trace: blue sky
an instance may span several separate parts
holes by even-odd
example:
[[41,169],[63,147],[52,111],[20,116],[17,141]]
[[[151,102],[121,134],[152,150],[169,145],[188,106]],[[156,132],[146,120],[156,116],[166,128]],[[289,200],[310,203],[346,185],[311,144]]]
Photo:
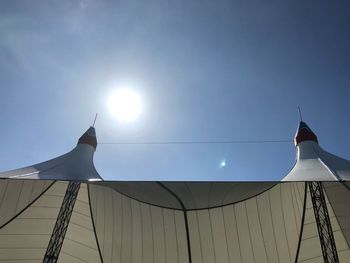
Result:
[[[309,1],[127,1],[0,1],[0,119],[1,123],[0,172],[43,161],[67,152],[74,147],[79,137],[91,124],[95,113],[99,113],[96,128],[99,142],[250,140],[292,140],[299,121],[297,106],[302,106],[304,119],[318,136],[322,148],[350,160],[349,136],[350,132],[349,103],[350,99],[350,6],[345,2]],[[279,180],[289,171],[295,160],[295,146],[292,142],[269,144],[191,145],[122,145],[98,145],[94,164],[103,178],[113,180]],[[141,117],[132,124],[119,124],[109,112],[107,106],[108,96],[115,86],[131,86],[142,95],[145,109]],[[223,159],[228,164],[222,168],[218,167]]]

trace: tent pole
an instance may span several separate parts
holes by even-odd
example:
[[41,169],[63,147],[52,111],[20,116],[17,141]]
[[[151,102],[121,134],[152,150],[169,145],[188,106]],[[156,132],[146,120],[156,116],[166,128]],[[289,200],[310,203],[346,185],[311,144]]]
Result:
[[42,263],[56,263],[58,259],[64,240],[69,224],[70,220],[78,194],[80,187],[80,182],[70,181],[68,184],[66,192],[64,197],[62,203],[51,237]]
[[308,182],[315,216],[319,237],[322,250],[323,258],[325,263],[339,263],[339,260],[333,233],[328,211],[324,194],[323,186],[321,182],[313,182]]

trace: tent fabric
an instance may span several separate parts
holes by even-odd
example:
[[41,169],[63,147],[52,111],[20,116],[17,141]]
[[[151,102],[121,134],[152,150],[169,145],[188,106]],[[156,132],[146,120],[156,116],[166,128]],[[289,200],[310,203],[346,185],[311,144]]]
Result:
[[88,192],[87,191],[87,184],[81,184],[77,199],[74,207],[72,215],[63,244],[58,263],[71,262],[91,262],[102,263],[101,261],[94,228],[92,221]]
[[0,182],[0,227],[6,223],[28,206],[28,205],[34,201],[52,185],[52,181],[37,180],[36,181],[32,180],[5,180]]
[[[245,194],[249,197],[255,190],[257,195],[260,190],[251,188],[243,190],[240,194],[236,195],[236,191],[227,191],[225,182],[220,187],[217,183],[214,189],[210,183],[197,184],[193,187],[188,188],[188,184],[177,184],[171,183],[171,190],[166,183],[162,185],[156,183],[139,182],[136,184],[133,182],[131,188],[129,182],[122,184],[114,185],[115,189],[120,192],[137,200],[164,207],[189,210],[226,205],[236,201]],[[0,173],[0,178],[35,179],[60,180],[101,181],[103,180],[96,170],[93,161],[94,154],[97,144],[95,129],[91,126],[80,138],[76,147],[68,153],[48,161],[23,168]],[[344,159],[327,152],[320,147],[318,143],[317,137],[303,121],[299,126],[296,136],[296,161],[294,166],[291,170],[282,180],[285,181],[350,181],[350,161]],[[195,191],[194,196],[206,196],[210,195],[208,201],[202,198],[194,199],[192,191]],[[181,196],[183,203],[179,202],[177,196]]]
[[[37,164],[22,168],[9,171],[3,172],[0,173],[0,178],[8,178],[27,179],[47,179],[45,178],[41,178],[40,173],[45,172],[63,163],[70,158],[71,155],[68,153],[53,159]],[[52,177],[48,179],[59,179],[52,176]]]
[[[297,263],[298,262],[312,263],[315,262],[323,262],[321,247],[317,228],[316,221],[313,209],[310,195],[308,190],[307,194],[306,203],[305,218],[300,247],[300,251]],[[336,205],[337,201],[334,200],[330,202],[329,199],[329,192],[334,190],[340,187],[342,187],[342,183],[336,183],[326,183],[325,190],[325,194],[327,206],[337,250],[340,262],[347,262],[350,257],[349,245],[345,239],[348,233],[340,227],[339,220],[345,213],[349,214],[350,210],[350,205],[345,205],[342,210],[338,210],[338,211],[334,209]],[[349,198],[350,191],[346,190],[344,195]]]
[[313,141],[317,143],[318,143],[318,139],[316,135],[305,122],[301,121],[300,121],[295,137],[294,141],[296,146],[297,145],[303,141]]
[[348,246],[350,246],[350,182],[345,182],[340,184],[328,183],[323,184],[325,185],[325,191],[328,197],[329,203],[330,203],[339,224],[339,226],[347,242]]
[[34,179],[61,180],[102,180],[102,179],[96,170],[93,161],[94,153],[96,149],[97,142],[94,128],[90,127],[80,138],[76,147],[69,152],[56,158],[37,164],[22,168],[0,173],[0,178]]
[[309,133],[315,135],[311,130],[305,135],[306,128],[303,126],[297,131],[296,138],[296,161],[294,166],[290,172],[281,181],[350,181],[350,161],[347,160],[332,154],[322,149],[317,142],[317,136],[315,140]]
[[87,144],[79,144],[70,152],[66,154],[48,161],[34,165],[28,167],[10,171],[0,173],[0,178],[36,179],[63,180],[86,180],[97,179],[101,180],[101,178],[96,170],[94,166],[93,161],[94,148]]
[[[302,193],[303,184],[299,185],[286,184],[274,186],[271,190],[251,199],[221,208],[189,212],[191,235],[191,240],[197,240],[196,245],[193,249],[193,262],[292,262],[296,252],[302,213],[297,209],[302,207],[302,204],[297,202],[300,198],[299,193]],[[235,247],[234,251],[230,247]]]
[[[54,184],[46,191],[30,206],[21,213],[17,214],[15,218],[7,224],[0,226],[0,262],[26,262],[42,262],[52,231],[54,225],[58,214],[66,186],[66,183],[58,182]],[[7,183],[2,179],[1,184]],[[18,190],[21,188],[18,184]],[[11,200],[6,200],[7,202]]]
[[91,201],[93,217],[95,221],[96,231],[101,249],[104,262],[174,262],[175,259],[181,262],[188,262],[187,245],[184,217],[183,212],[174,210],[160,208],[139,202],[120,194],[108,187],[97,185],[90,185]]
[[[68,183],[66,182],[55,182],[42,191],[39,198],[22,212],[18,212],[12,220],[6,224],[0,224],[0,262],[38,262],[42,262],[55,223],[57,218]],[[91,217],[86,184],[82,184],[77,198],[69,225],[63,244],[58,262],[101,262],[97,246],[97,242],[92,223],[92,217]],[[17,184],[13,186],[13,192],[17,191],[14,187],[30,189],[28,182],[45,184],[49,183],[41,180],[16,180],[14,181],[23,184],[27,187],[21,187]],[[15,180],[2,180],[0,185],[7,183],[10,184]],[[10,196],[8,200],[12,199],[17,200],[17,196]],[[1,217],[1,223],[5,220]],[[6,215],[2,212],[1,215]]]
[[[259,192],[255,192],[243,200],[213,208],[203,208],[195,210],[186,210],[166,208],[135,200],[113,189],[118,183],[103,182],[98,184],[82,183],[60,254],[58,262],[106,262],[127,263],[168,262],[189,263],[189,246],[192,262],[200,263],[257,262],[322,262],[322,254],[309,192],[305,192],[305,182],[295,182],[277,183],[273,186],[262,183]],[[0,211],[0,262],[42,262],[68,183],[63,181],[23,180],[0,180],[0,188],[20,194],[6,195],[2,202],[15,205],[2,205]],[[340,261],[345,263],[350,256],[349,243],[350,189],[340,182],[324,183],[328,207]],[[241,183],[231,183],[225,186],[239,192],[239,186],[249,187]],[[176,189],[181,183],[162,182],[172,189]],[[252,184],[252,189],[259,189],[257,184]],[[25,209],[12,209],[16,205]],[[4,224],[10,216],[12,221]],[[300,246],[298,260],[295,259]],[[341,191],[341,197],[335,193]],[[192,182],[193,186],[201,184]],[[222,187],[223,182],[217,184]]]
[[[142,202],[165,208],[184,210],[189,210],[204,209],[218,207],[238,202],[259,194],[277,184],[273,182],[248,182],[240,182],[236,183],[230,182],[165,182],[161,183],[157,182],[109,182],[107,186],[114,189],[124,195],[136,200],[141,200]],[[102,181],[100,184],[105,185]]]
[[89,182],[101,179],[93,164],[93,158],[97,145],[97,141],[94,128],[90,127],[79,140],[77,146],[70,152],[54,159],[32,166],[7,172],[0,173],[0,193],[0,263],[27,263],[42,262],[70,180],[80,180],[81,184],[59,256],[58,262],[119,263],[224,263],[239,262],[243,263],[268,262],[323,262],[322,253],[313,209],[307,183],[302,181],[323,181],[325,195],[340,262],[347,262],[350,257],[350,183],[334,181],[350,180],[350,162],[324,151],[318,144],[318,139],[306,124],[299,127],[297,145],[297,160],[291,172],[280,182]]
[[286,177],[283,178],[283,181],[298,181],[302,180],[307,181],[329,181],[350,180],[350,162],[342,158],[336,156],[327,152],[320,147],[317,143],[310,141],[306,141],[300,143],[297,147],[297,160],[295,165]]

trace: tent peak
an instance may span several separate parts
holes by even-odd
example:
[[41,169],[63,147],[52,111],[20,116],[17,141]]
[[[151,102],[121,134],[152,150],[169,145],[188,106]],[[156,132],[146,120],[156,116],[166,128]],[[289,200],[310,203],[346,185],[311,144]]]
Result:
[[96,151],[97,146],[97,142],[95,128],[91,126],[90,126],[88,130],[80,137],[78,141],[78,145],[81,144],[86,144],[91,145]]
[[318,139],[316,135],[309,127],[305,122],[301,120],[299,124],[297,132],[295,138],[295,145],[297,145],[302,142],[305,141],[313,141],[317,143],[318,143]]

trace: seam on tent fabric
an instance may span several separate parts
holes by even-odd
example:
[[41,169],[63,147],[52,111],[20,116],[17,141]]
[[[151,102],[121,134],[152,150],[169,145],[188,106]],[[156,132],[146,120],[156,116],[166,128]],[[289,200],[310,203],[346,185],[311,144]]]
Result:
[[302,217],[300,230],[299,234],[299,238],[297,250],[295,259],[295,263],[297,263],[299,255],[301,243],[302,239],[303,231],[305,216],[306,207],[307,189],[307,182],[305,182],[304,191],[304,197],[303,212]]
[[294,221],[296,229],[298,229],[297,221],[297,217],[295,211],[295,206],[293,192],[292,187],[294,186],[291,184],[289,185],[290,193],[291,201],[293,208]]
[[[155,236],[153,224],[154,222],[153,223],[152,211],[151,206],[147,206],[149,207],[150,218],[150,222],[152,237],[152,257],[154,262],[155,260],[155,245],[154,234]],[[120,262],[122,262],[121,260]]]
[[210,228],[211,236],[212,244],[213,248],[213,252],[214,262],[217,263],[216,256],[215,247],[214,243],[215,245],[214,238],[213,229],[212,225],[211,212],[212,211],[208,210],[208,215]]
[[280,257],[280,256],[277,244],[276,238],[275,227],[273,219],[272,211],[271,198],[271,192],[268,193],[269,204],[269,208],[271,220],[272,231],[273,233],[274,241],[276,252],[278,258],[278,262],[281,262]]
[[61,253],[71,257],[79,260],[80,261],[84,262],[89,263],[89,262],[78,257],[66,252],[62,251],[63,252],[59,252]]
[[302,216],[303,210],[303,194],[304,193],[300,194],[300,187],[297,185],[295,185],[295,188],[297,193],[296,193],[299,200],[300,200],[301,208],[298,206],[299,211],[298,209],[299,212],[301,212],[298,214]]
[[88,199],[90,215],[92,223],[93,229],[94,234],[97,245],[98,250],[101,262],[102,263],[104,262],[103,259],[101,252],[101,251],[97,235],[96,230],[94,219],[92,211],[91,201],[90,194],[90,186],[88,183],[87,185]]
[[257,216],[259,224],[260,230],[261,235],[262,237],[264,248],[266,259],[268,263],[269,259],[268,254],[266,249],[266,245],[265,245],[266,243],[262,229],[263,229],[262,226],[261,222],[259,209],[258,202],[258,198],[256,197],[255,199],[254,197],[257,211]]
[[228,245],[227,232],[226,223],[225,219],[224,212],[223,208],[221,206],[221,212],[223,220],[223,224],[225,237],[226,245],[226,249],[228,257],[228,261],[231,262],[231,261]]
[[288,250],[288,255],[291,263],[292,258],[291,255],[289,240],[288,239],[285,221],[285,217],[284,213],[282,196],[282,186],[281,184],[280,191],[280,202],[282,217],[283,221],[283,225],[285,236],[286,241]]
[[[68,240],[74,243],[76,243],[87,248],[92,250],[96,251],[98,250],[94,247],[87,245],[83,243],[67,237],[65,237],[65,240]],[[42,249],[47,249],[45,248],[44,248]],[[81,260],[80,257],[79,259]],[[63,254],[63,251],[62,252]]]
[[200,254],[202,261],[200,262],[204,262],[203,255],[203,249],[202,238],[199,224],[198,213],[196,210],[194,213],[196,217],[196,224],[198,232],[199,245],[200,249]]
[[142,203],[138,202],[138,205],[140,213],[140,219],[141,231],[140,235],[141,233],[141,243],[142,241],[141,250],[141,262],[143,262],[144,255],[143,251],[144,249],[143,241],[144,243],[143,239],[144,240],[143,232],[144,230],[142,216],[142,211],[141,204]]
[[0,210],[3,204],[4,199],[6,195],[7,190],[9,182],[9,180],[4,181],[6,182],[6,186],[4,191],[3,192],[3,196],[2,194],[0,205]]
[[[123,196],[119,194],[117,195],[118,199],[115,200],[113,197],[113,189],[109,189],[110,194],[111,192],[112,204],[112,210],[113,208],[112,219],[113,224],[112,234],[113,238],[112,239],[112,244],[111,259],[113,259],[119,257],[119,262],[122,251],[122,241],[123,225],[122,200]],[[120,231],[119,235],[114,234],[119,230],[121,230]],[[118,237],[119,243],[118,242],[114,237]],[[141,223],[142,221],[142,213],[141,215]],[[118,211],[122,211],[119,214]],[[119,216],[119,222],[118,220],[117,222],[118,218]],[[117,245],[120,244],[120,246]]]
[[56,184],[56,180],[55,180],[41,193],[31,202],[15,215],[11,218],[5,223],[1,226],[0,225],[0,230],[15,219],[21,214],[28,208],[33,204],[42,196],[52,187],[55,182]]
[[[262,191],[256,194],[240,200],[234,202],[221,205],[214,206],[210,207],[200,208],[185,209],[181,208],[176,208],[165,206],[155,204],[138,199],[126,194],[115,188],[111,188],[115,191],[124,196],[132,199],[139,202],[149,205],[161,208],[170,209],[180,211],[198,211],[202,210],[219,208],[236,204],[240,202],[243,202],[251,198],[257,197],[258,195],[262,194],[267,191],[271,189],[280,183],[291,183],[287,181],[284,182],[277,182],[273,184],[273,185]],[[105,187],[105,185],[101,184],[100,185],[104,187]],[[161,182],[156,182],[159,183]]]
[[31,183],[30,197],[31,199],[33,197],[34,189],[34,182]]
[[134,242],[133,244],[134,240],[133,241],[134,237],[134,225],[132,221],[134,217],[133,215],[132,202],[134,200],[129,200],[130,212],[131,217],[129,218],[131,218],[130,239],[131,239],[130,246],[131,247],[130,252],[131,253],[130,257],[131,261],[133,261],[132,258],[133,260],[133,256]]
[[235,224],[235,230],[237,231],[235,231],[237,235],[238,246],[240,258],[240,262],[243,262],[243,258],[241,249],[240,236],[238,230],[238,226],[236,213],[236,209],[235,205],[232,205],[233,209],[233,213]]
[[189,259],[189,263],[192,263],[191,247],[189,233],[189,228],[188,223],[187,212],[185,209],[185,207],[182,201],[172,190],[168,188],[163,184],[161,182],[157,182],[158,186],[159,185],[168,192],[175,197],[175,198],[179,203],[182,208],[183,213],[184,217],[186,234],[187,242],[188,255]]
[[179,263],[179,254],[180,256],[179,249],[178,233],[178,231],[176,223],[175,212],[174,210],[172,211],[174,223],[175,233],[176,244],[177,258],[177,262]]
[[244,205],[245,214],[247,225],[248,231],[249,241],[251,249],[251,254],[253,255],[254,263],[256,262],[256,257],[254,253],[254,249],[251,235],[251,231],[248,217],[247,205],[246,203],[242,204]]
[[165,260],[167,262],[168,255],[167,254],[166,240],[165,227],[164,213],[164,209],[162,207],[162,223],[163,227],[162,228],[163,232],[164,244]]
[[[121,213],[121,221],[120,226],[121,224],[120,242],[120,247],[119,262],[122,262],[123,247],[124,241],[123,243],[124,227],[124,209],[123,200],[124,196],[121,196],[121,200],[120,205],[121,205],[120,209]],[[153,228],[152,230],[152,241],[153,239]],[[151,221],[152,223],[152,220]]]
[[[112,189],[109,189],[108,193],[109,193],[111,197],[111,201],[112,209],[111,207],[112,212],[111,215],[112,219],[111,230],[112,235],[111,246],[111,252],[110,254],[112,260],[114,257],[114,247],[115,247],[114,243],[115,229],[116,229],[115,224],[114,216],[115,210],[115,201],[113,195]],[[142,221],[142,216],[141,219]]]
[[341,182],[350,192],[350,187],[346,184],[347,183],[343,181]]
[[16,212],[18,207],[20,196],[21,198],[21,194],[23,189],[24,182],[22,179],[20,190],[20,194],[18,196],[15,206],[15,210]]
[[100,214],[103,214],[103,233],[104,233],[103,237],[103,241],[102,245],[103,247],[103,251],[105,251],[106,245],[105,247],[106,241],[105,243],[106,237],[106,212],[105,214],[106,208],[106,203],[105,201],[106,197],[105,199],[106,194],[104,191],[102,195],[101,194],[103,201],[102,200],[103,206],[103,213]]

